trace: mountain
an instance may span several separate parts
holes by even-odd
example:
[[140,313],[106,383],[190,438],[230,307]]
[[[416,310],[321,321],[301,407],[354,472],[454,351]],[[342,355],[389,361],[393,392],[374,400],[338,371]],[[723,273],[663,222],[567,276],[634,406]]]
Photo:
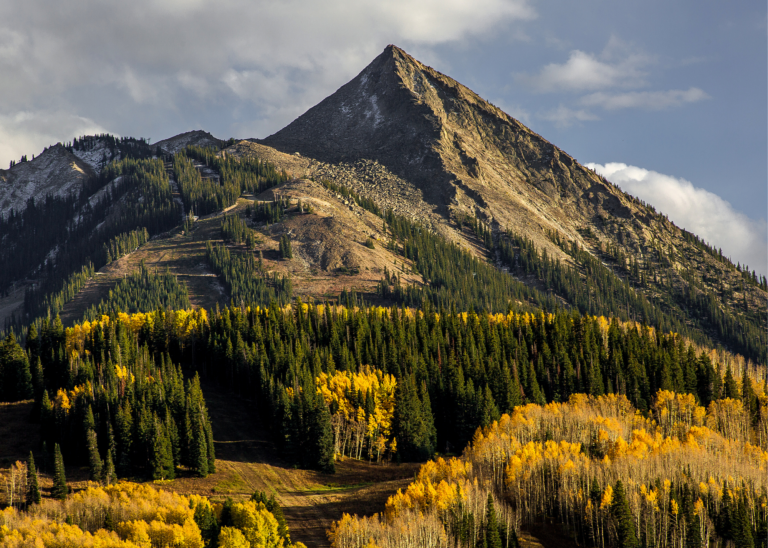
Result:
[[173,154],[188,146],[197,146],[208,147],[212,146],[218,148],[223,144],[223,141],[214,137],[210,133],[200,130],[194,130],[177,135],[157,142],[154,146],[161,148],[165,153]]
[[[571,307],[582,313],[641,320],[663,330],[681,332],[706,344],[720,344],[759,362],[766,362],[766,280],[739,267],[698,237],[675,226],[666,217],[583,166],[565,152],[456,81],[423,64],[395,46],[389,46],[356,77],[280,131],[266,138],[224,142],[203,131],[187,132],[150,145],[146,140],[97,136],[76,139],[67,147],[53,147],[37,158],[1,173],[9,184],[7,203],[23,205],[26,196],[68,192],[75,184],[60,175],[65,168],[93,179],[91,203],[108,197],[87,220],[114,239],[123,231],[142,227],[125,215],[146,201],[131,180],[120,180],[120,191],[107,194],[110,161],[128,158],[150,158],[163,151],[165,176],[151,176],[158,200],[141,214],[144,224],[158,211],[164,218],[148,231],[153,240],[132,254],[187,279],[192,303],[226,302],[238,291],[229,285],[210,299],[210,284],[193,282],[207,260],[204,240],[191,245],[167,230],[184,213],[193,211],[201,217],[196,237],[222,241],[219,212],[244,217],[254,200],[262,204],[283,197],[288,215],[279,215],[265,224],[246,219],[259,235],[255,251],[261,251],[269,272],[292,279],[292,294],[319,299],[333,298],[345,287],[372,298],[418,305],[426,298],[439,305],[504,310],[513,301],[537,308]],[[68,230],[59,232],[60,222],[52,224],[48,247],[25,252],[25,263],[4,276],[2,291],[23,284],[37,284],[59,262],[54,250],[73,247],[67,236],[85,228],[79,216],[60,208],[62,217],[72,216]],[[118,262],[106,267],[98,295],[104,295],[136,262],[125,268]],[[283,239],[291,237],[295,260],[280,261]],[[107,245],[94,235],[80,253],[93,259],[93,250]],[[5,239],[12,244],[21,228],[8,226]],[[0,299],[0,310],[16,310],[18,297],[5,307]],[[312,206],[313,215],[303,215],[298,203]],[[82,308],[63,311],[74,319]],[[29,249],[19,241],[7,249]],[[31,189],[25,194],[13,194],[15,188]],[[162,186],[170,184],[171,193],[162,194]],[[73,261],[62,272],[79,268]],[[27,231],[27,238],[40,238],[38,233]]]
[[[357,191],[385,207],[393,194],[411,194],[409,216],[502,267],[507,267],[500,258],[497,243],[512,234],[531,241],[539,253],[577,270],[587,288],[589,304],[579,303],[581,311],[604,312],[592,302],[615,299],[599,289],[607,278],[628,286],[627,294],[648,302],[626,307],[628,316],[657,323],[656,313],[638,310],[656,308],[717,340],[725,340],[744,351],[744,332],[762,341],[751,349],[763,357],[765,295],[765,280],[738,268],[718,250],[675,225],[649,205],[629,195],[464,86],[390,45],[356,77],[277,133],[257,142],[289,154],[298,154],[317,162],[307,174],[321,176],[341,167],[350,176],[363,164],[375,164],[403,184],[401,188],[366,183],[357,175],[349,182]],[[473,238],[461,230],[467,219],[477,218],[491,233],[494,244],[488,255],[473,245]],[[538,287],[553,290],[574,306],[574,300],[538,274]]]
[[481,215],[496,227],[523,230],[540,245],[552,247],[549,239],[542,236],[544,230],[562,231],[569,240],[583,241],[576,228],[602,214],[627,219],[645,214],[628,197],[556,147],[464,86],[416,60],[394,45],[389,47],[355,78],[285,128],[260,142],[287,153],[295,152],[327,162],[375,160],[416,187],[430,206],[448,219],[464,214]]
[[63,197],[71,193],[78,194],[84,182],[96,174],[91,164],[73,154],[62,145],[58,144],[48,148],[31,160],[15,164],[9,170],[0,170],[0,214],[6,214],[13,208],[17,212],[25,209],[30,198],[43,199],[48,195]]

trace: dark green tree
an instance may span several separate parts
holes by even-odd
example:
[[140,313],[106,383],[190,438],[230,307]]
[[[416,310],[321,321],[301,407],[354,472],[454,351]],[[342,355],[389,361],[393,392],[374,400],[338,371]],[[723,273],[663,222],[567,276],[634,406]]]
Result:
[[33,453],[30,450],[29,458],[27,464],[27,496],[26,500],[27,504],[39,504],[41,501],[41,493],[39,487],[36,465],[35,464]]
[[726,371],[723,383],[723,389],[722,398],[727,398],[740,399],[740,394],[737,385],[732,373],[730,365],[727,365]]
[[734,521],[732,524],[733,539],[737,548],[755,548],[753,533],[748,511],[744,499],[741,499],[734,514]]
[[103,468],[103,475],[101,479],[102,483],[106,485],[111,485],[117,481],[117,476],[115,471],[114,462],[112,456],[112,452],[108,451]]
[[634,519],[627,500],[625,491],[622,481],[618,480],[615,485],[613,492],[613,499],[611,505],[611,513],[614,519],[618,538],[617,545],[626,548],[639,548],[639,546]]
[[65,500],[68,493],[68,488],[66,480],[64,463],[59,444],[55,444],[54,449],[54,473],[53,486],[51,494],[55,499],[61,500]]
[[198,426],[193,433],[192,446],[192,462],[195,473],[201,477],[206,477],[208,474],[208,466],[207,441],[205,431],[202,424],[198,424]]
[[292,251],[290,236],[286,235],[281,236],[280,240],[279,247],[280,252],[283,259],[289,259],[293,258]]
[[325,473],[331,474],[335,473],[334,451],[334,440],[329,409],[321,395],[316,395],[316,410],[314,414],[313,437],[316,445],[315,450],[317,461],[316,468]]
[[213,437],[212,428],[209,421],[206,424],[205,432],[207,445],[208,471],[209,474],[213,474],[216,472],[215,461],[215,454],[214,441]]
[[102,481],[103,463],[98,450],[97,435],[93,429],[89,429],[87,433],[87,448],[89,463],[90,479],[93,481]]
[[492,493],[489,493],[487,501],[485,521],[485,543],[488,548],[502,548],[501,538],[499,532],[499,526],[496,515]]
[[154,480],[167,479],[175,479],[175,470],[171,443],[161,421],[155,416],[154,438],[152,450],[151,463],[152,476]]
[[206,548],[215,548],[220,528],[218,521],[210,506],[199,504],[195,507],[193,519],[200,529],[202,538]]

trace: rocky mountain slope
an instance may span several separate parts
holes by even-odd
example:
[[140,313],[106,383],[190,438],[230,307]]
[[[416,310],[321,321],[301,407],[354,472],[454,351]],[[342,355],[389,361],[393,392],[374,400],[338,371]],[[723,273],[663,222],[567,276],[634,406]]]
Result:
[[173,154],[188,146],[192,145],[206,147],[214,147],[218,148],[223,142],[213,136],[209,133],[201,130],[196,130],[187,132],[156,142],[153,146],[158,147],[168,154]]
[[[191,131],[150,145],[146,141],[104,136],[82,138],[68,148],[53,147],[34,160],[0,172],[1,198],[17,207],[29,196],[71,191],[79,177],[94,176],[109,161],[126,155],[148,157],[162,151],[167,158],[191,146],[217,149],[219,158],[259,159],[290,175],[290,181],[248,200],[269,200],[277,194],[291,199],[290,215],[268,227],[256,227],[263,238],[259,246],[271,270],[292,276],[294,294],[328,298],[345,288],[373,294],[386,269],[397,265],[401,283],[423,288],[448,283],[441,273],[437,283],[415,267],[414,256],[392,242],[383,218],[387,211],[459,247],[538,292],[532,300],[541,305],[543,297],[586,313],[620,315],[676,329],[683,328],[765,362],[766,283],[751,273],[743,271],[696,236],[681,230],[651,207],[626,194],[464,86],[416,60],[395,46],[390,46],[356,77],[282,130],[264,139],[226,143],[203,131]],[[286,235],[293,237],[297,258],[288,265],[276,259],[279,238]],[[224,176],[198,158],[194,165],[205,179],[225,187]],[[248,204],[230,201],[225,213],[243,215]],[[294,214],[299,200],[314,207],[311,215]],[[203,232],[213,239],[221,238],[217,220]],[[378,207],[378,215],[359,205],[362,198]],[[170,177],[175,203],[181,203],[177,183]],[[362,245],[370,238],[377,243],[373,250]],[[172,237],[165,249],[177,246]],[[496,279],[496,291],[506,284]],[[192,255],[202,258],[203,247]],[[172,175],[171,162],[164,168]]]
[[57,144],[45,150],[39,155],[29,161],[18,163],[7,170],[0,170],[0,214],[5,215],[13,208],[17,212],[26,208],[27,200],[33,197],[37,200],[44,199],[47,194],[63,197],[70,193],[79,193],[84,181],[96,174],[90,163],[79,158],[66,149],[63,145]]
[[[675,316],[688,317],[697,301],[717,299],[719,311],[736,319],[765,309],[766,293],[752,274],[742,272],[715,250],[679,228],[649,206],[627,194],[577,162],[573,158],[461,84],[418,61],[396,46],[389,46],[355,78],[280,131],[258,142],[283,152],[309,158],[308,172],[321,177],[349,179],[347,183],[384,206],[394,196],[410,193],[410,214],[455,241],[467,240],[456,232],[456,221],[475,216],[490,228],[496,241],[509,232],[529,238],[541,252],[584,271],[584,264],[578,265],[570,246],[586,251],[610,273]],[[698,324],[717,338],[730,328],[718,327],[715,311],[701,311]],[[369,178],[372,166],[388,176]]]

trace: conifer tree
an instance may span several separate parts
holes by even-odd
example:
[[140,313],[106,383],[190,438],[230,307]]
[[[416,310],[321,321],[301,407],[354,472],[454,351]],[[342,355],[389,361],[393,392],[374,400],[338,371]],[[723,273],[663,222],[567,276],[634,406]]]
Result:
[[65,470],[62,456],[59,444],[55,444],[54,449],[54,474],[53,487],[51,493],[54,498],[60,500],[65,500],[68,493],[68,487],[66,481]]
[[152,476],[155,480],[175,478],[175,471],[172,450],[170,441],[164,427],[157,417],[155,417],[154,438],[153,442],[151,462]]
[[103,469],[103,475],[101,481],[106,485],[110,485],[116,482],[117,480],[114,464],[112,456],[112,452],[108,451],[107,455]]
[[489,492],[487,501],[485,523],[485,543],[488,548],[502,548],[502,544],[499,532],[499,526],[496,515],[492,493]]
[[613,499],[611,505],[611,512],[616,524],[618,539],[617,545],[626,548],[638,548],[639,544],[636,531],[635,524],[626,496],[622,481],[618,479],[613,490]]
[[89,462],[90,478],[93,481],[102,481],[102,474],[103,462],[99,454],[97,440],[97,435],[93,429],[89,429],[87,435],[87,449]]
[[702,543],[701,532],[701,523],[700,516],[698,514],[691,516],[691,519],[687,522],[686,537],[686,548],[701,548]]
[[199,504],[195,507],[193,519],[200,530],[206,548],[210,548],[215,546],[215,540],[218,536],[219,532],[219,525],[213,510],[209,504]]
[[732,373],[730,365],[727,365],[725,377],[723,383],[723,391],[722,398],[728,398],[739,399],[740,396],[737,385]]
[[734,521],[732,525],[733,540],[738,548],[755,548],[754,539],[747,508],[744,499],[739,501],[738,507],[734,513]]
[[213,475],[216,471],[215,462],[215,454],[214,441],[211,427],[209,422],[207,422],[205,430],[207,446],[208,468],[208,473]]
[[208,474],[208,466],[207,441],[205,431],[202,424],[199,424],[193,433],[192,446],[192,463],[195,473],[202,477],[206,477]]
[[749,414],[752,421],[756,422],[759,417],[759,403],[753,388],[751,380],[749,377],[746,365],[745,364],[741,381],[741,398],[744,408]]
[[334,440],[329,409],[321,395],[317,395],[316,408],[314,415],[314,437],[316,446],[315,449],[317,460],[316,467],[323,472],[331,474],[335,473],[334,452]]
[[27,496],[26,500],[27,504],[39,504],[41,501],[41,495],[39,487],[38,478],[33,454],[30,450],[29,458],[27,464]]

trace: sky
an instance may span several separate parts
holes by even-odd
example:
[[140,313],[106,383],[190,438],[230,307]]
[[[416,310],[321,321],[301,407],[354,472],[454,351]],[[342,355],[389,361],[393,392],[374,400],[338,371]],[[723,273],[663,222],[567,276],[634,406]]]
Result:
[[768,275],[766,224],[768,202],[767,139],[768,56],[766,2],[705,0],[583,0],[576,2],[545,0],[324,0],[136,0],[129,2],[27,0],[22,8],[9,0],[0,0],[0,125],[0,166],[79,135],[103,132],[159,140],[188,130],[205,129],[220,138],[265,137],[281,128],[355,76],[391,42],[474,90],[580,161],[668,215],[676,224],[699,234],[734,260]]

